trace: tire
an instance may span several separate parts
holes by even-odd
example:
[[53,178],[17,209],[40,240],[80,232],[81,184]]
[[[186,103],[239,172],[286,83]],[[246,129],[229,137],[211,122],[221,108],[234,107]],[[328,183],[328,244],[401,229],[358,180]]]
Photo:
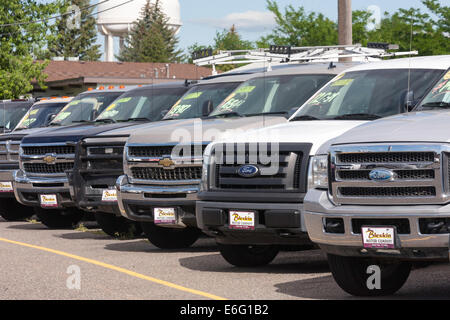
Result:
[[237,245],[232,245],[218,244],[219,251],[225,260],[229,263],[237,267],[254,267],[263,266],[268,264],[273,261],[279,252],[279,248],[276,246],[267,246],[269,245],[261,246]]
[[187,248],[191,246],[199,237],[201,233],[200,229],[192,227],[182,228],[184,229],[158,227],[153,223],[142,223],[140,224],[145,235],[152,244],[161,249],[178,249]]
[[28,207],[21,204],[14,199],[0,199],[0,214],[5,220],[10,221],[22,221],[34,215],[34,211],[32,207]]
[[[411,269],[411,263],[407,262],[381,262],[369,259],[356,257],[346,257],[328,254],[328,261],[333,277],[338,285],[346,292],[352,295],[365,297],[376,296],[382,296],[391,295],[398,291],[405,283],[409,276]],[[376,265],[380,267],[381,273],[381,278],[380,289],[369,289],[367,285],[367,281],[371,274],[367,272],[367,268],[372,265]]]
[[139,223],[129,220],[123,217],[118,217],[114,214],[109,213],[95,212],[95,219],[103,231],[110,236],[116,238],[126,237],[127,238],[134,238],[139,237],[142,233],[142,229]]
[[51,229],[63,229],[72,228],[80,222],[84,216],[84,212],[78,209],[73,208],[59,209],[44,209],[36,207],[34,209],[37,216],[44,225]]

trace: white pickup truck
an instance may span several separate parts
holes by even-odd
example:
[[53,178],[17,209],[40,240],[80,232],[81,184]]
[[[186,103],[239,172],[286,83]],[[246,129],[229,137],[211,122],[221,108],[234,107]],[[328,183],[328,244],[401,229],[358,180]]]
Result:
[[[351,130],[320,149],[318,153],[324,155],[329,152],[328,176],[328,189],[325,184],[309,191],[305,200],[305,221],[310,238],[327,252],[330,267],[337,284],[348,293],[359,296],[387,295],[396,292],[406,281],[411,271],[411,261],[449,261],[450,243],[450,171],[450,132],[448,126],[450,122],[450,112],[440,110],[450,107],[450,73],[449,71],[422,102],[418,110],[434,109],[439,111],[422,111],[386,118]],[[372,266],[379,266],[380,287],[367,286],[367,281],[371,274],[367,270]]]
[[310,244],[304,220],[303,200],[308,190],[326,183],[326,171],[321,170],[327,163],[327,157],[314,157],[322,144],[365,122],[409,111],[434,85],[450,65],[450,56],[433,56],[384,61],[357,66],[345,71],[307,101],[287,123],[248,132],[215,142],[206,149],[202,182],[196,209],[198,225],[205,233],[215,237],[222,255],[229,263],[238,266],[255,266],[270,263],[276,256],[282,246]]

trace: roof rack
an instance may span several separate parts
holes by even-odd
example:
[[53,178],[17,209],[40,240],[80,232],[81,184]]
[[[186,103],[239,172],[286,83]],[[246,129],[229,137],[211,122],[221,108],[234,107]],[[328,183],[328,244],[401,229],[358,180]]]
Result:
[[336,62],[341,58],[358,58],[364,61],[369,61],[370,58],[379,59],[389,57],[412,55],[417,55],[419,51],[397,52],[391,52],[394,50],[399,50],[399,46],[386,43],[373,43],[368,43],[367,47],[362,47],[361,44],[347,45],[299,47],[270,45],[270,48],[264,49],[240,50],[224,50],[218,51],[215,55],[211,48],[197,51],[192,54],[194,64],[201,66],[211,65],[213,69],[212,75],[217,75],[216,65],[242,64],[257,63],[268,63],[267,71],[271,71],[271,67],[272,63],[302,62]]

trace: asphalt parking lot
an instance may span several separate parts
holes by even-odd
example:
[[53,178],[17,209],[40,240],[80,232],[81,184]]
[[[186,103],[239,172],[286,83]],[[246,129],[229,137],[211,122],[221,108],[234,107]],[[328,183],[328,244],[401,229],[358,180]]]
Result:
[[[0,266],[2,273],[0,284],[0,299],[139,299],[162,300],[183,299],[190,300],[213,299],[249,300],[336,299],[354,299],[341,290],[334,282],[328,268],[325,256],[318,250],[281,253],[271,265],[262,268],[244,269],[230,266],[219,254],[212,239],[202,238],[192,248],[174,251],[165,251],[155,248],[146,239],[116,240],[104,234],[91,222],[85,224],[86,228],[74,230],[50,230],[37,222],[6,222],[0,218]],[[393,298],[404,299],[450,299],[450,264],[440,264],[414,270],[407,283]]]

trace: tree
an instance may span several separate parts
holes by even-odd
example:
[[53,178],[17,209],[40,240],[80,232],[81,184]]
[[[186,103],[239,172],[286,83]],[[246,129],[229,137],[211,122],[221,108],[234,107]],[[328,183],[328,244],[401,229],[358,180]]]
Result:
[[181,51],[176,48],[178,44],[178,39],[168,24],[168,17],[162,11],[158,0],[153,4],[148,0],[142,11],[141,19],[137,21],[126,41],[125,46],[117,57],[119,61],[138,62],[178,62],[182,59],[181,55]]
[[70,9],[72,5],[76,6],[81,10],[81,14],[79,24],[75,23],[73,15],[65,15],[56,20],[57,35],[54,37],[49,45],[49,55],[53,56],[74,57],[79,57],[80,60],[89,61],[97,61],[101,56],[100,50],[100,45],[96,45],[97,37],[96,23],[95,19],[92,15],[94,7],[90,7],[90,0],[63,0],[64,3],[62,12],[67,13]]
[[32,81],[36,81],[38,85],[45,88],[44,83],[46,76],[43,72],[46,62],[34,62],[35,52],[40,48],[46,48],[52,29],[52,21],[46,19],[58,13],[61,6],[60,1],[55,1],[48,3],[39,3],[34,0],[2,0],[0,10],[0,99],[8,99],[17,98],[33,89]]
[[272,44],[279,45],[302,46],[335,45],[338,41],[337,32],[337,24],[322,14],[313,12],[306,13],[303,7],[296,9],[291,5],[287,6],[283,14],[275,0],[267,0],[267,8],[275,15],[276,26],[272,33],[260,39],[257,43],[260,48],[266,48]]
[[228,30],[225,29],[221,32],[216,32],[216,35],[214,39],[214,48],[217,50],[240,50],[253,49],[254,47],[253,43],[250,41],[243,40],[237,31],[235,25],[231,25],[233,26]]

